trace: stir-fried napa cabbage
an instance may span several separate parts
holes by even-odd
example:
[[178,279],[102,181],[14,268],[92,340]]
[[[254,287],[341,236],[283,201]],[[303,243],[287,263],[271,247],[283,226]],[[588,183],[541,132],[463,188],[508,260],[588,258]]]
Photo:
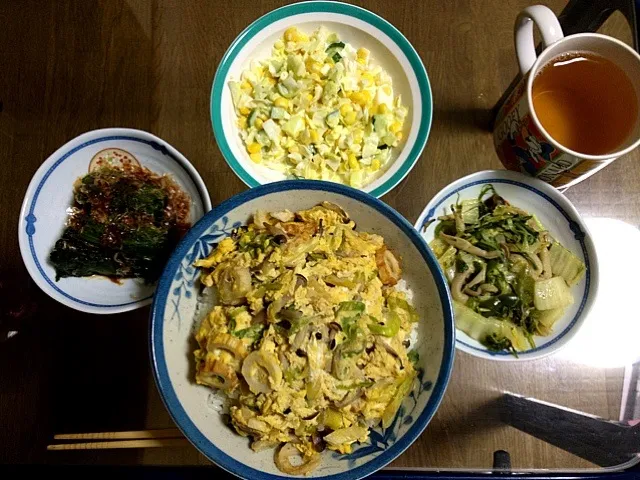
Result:
[[239,81],[230,81],[229,86],[238,120],[241,138],[252,160],[292,178],[322,179],[362,187],[383,173],[390,160],[392,150],[402,141],[404,121],[408,110],[402,106],[400,96],[394,97],[392,79],[380,66],[372,65],[368,49],[356,49],[322,27],[308,35],[293,27],[286,30],[282,39],[275,42],[270,59],[251,62],[250,67],[242,73]]
[[[351,452],[353,442],[367,442],[370,428],[379,425],[385,428],[391,424],[405,396],[411,391],[416,373],[417,352],[411,349],[410,334],[419,317],[405,295],[394,287],[401,277],[400,263],[379,235],[356,231],[355,224],[339,206],[324,202],[312,209],[293,213],[288,211],[269,213],[258,211],[248,226],[240,228],[221,242],[207,258],[196,261],[195,265],[202,268],[201,284],[216,289],[219,302],[202,322],[195,336],[199,346],[195,353],[197,383],[223,390],[230,400],[231,423],[239,434],[251,437],[253,450],[280,446],[274,459],[279,469],[290,474],[307,473],[318,465],[320,452],[327,448],[344,453]],[[297,463],[291,463],[291,456],[299,456]]]
[[456,327],[492,350],[507,350],[514,354],[535,347],[534,335],[547,336],[551,334],[553,325],[574,301],[570,288],[580,281],[586,270],[585,264],[572,253],[555,240],[534,216],[510,204],[496,193],[493,185],[486,185],[477,199],[461,201],[451,206],[451,213],[440,217],[435,229],[435,238],[430,244],[450,284],[454,304]]

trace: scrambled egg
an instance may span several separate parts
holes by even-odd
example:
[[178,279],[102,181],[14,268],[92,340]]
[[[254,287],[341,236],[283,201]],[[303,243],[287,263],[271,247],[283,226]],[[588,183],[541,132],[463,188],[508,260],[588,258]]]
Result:
[[[327,448],[344,453],[350,452],[354,442],[367,442],[370,428],[381,424],[384,429],[391,424],[404,397],[411,391],[416,372],[408,351],[408,338],[417,314],[404,295],[394,287],[401,275],[400,263],[379,235],[355,231],[355,224],[339,206],[325,202],[313,208],[295,213],[287,211],[269,213],[258,211],[249,225],[236,230],[231,236],[222,240],[207,258],[196,261],[195,265],[202,268],[201,283],[208,287],[215,287],[219,301],[202,322],[195,336],[199,346],[195,353],[197,383],[223,390],[231,400],[231,423],[239,434],[251,437],[254,450],[281,446],[275,457],[277,467],[289,474],[308,473],[319,464],[319,452]],[[294,455],[300,456],[303,462],[295,467],[289,459]]]

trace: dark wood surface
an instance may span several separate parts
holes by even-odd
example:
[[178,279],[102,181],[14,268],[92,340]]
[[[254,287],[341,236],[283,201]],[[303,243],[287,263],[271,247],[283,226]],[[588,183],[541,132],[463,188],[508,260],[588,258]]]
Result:
[[[0,462],[152,464],[207,464],[206,459],[192,448],[121,451],[45,452],[54,433],[129,430],[173,426],[153,384],[147,350],[148,308],[125,314],[106,316],[85,315],[58,304],[34,286],[19,256],[17,237],[18,212],[29,180],[42,161],[62,144],[84,131],[104,127],[121,126],[148,130],[174,145],[197,167],[208,186],[214,205],[246,188],[225,163],[214,141],[208,114],[210,86],[219,60],[236,35],[250,22],[282,3],[275,1],[154,1],[89,0],[67,1],[2,0],[0,8],[0,275],[17,286],[18,295],[37,304],[37,316],[13,339],[0,345]],[[434,96],[435,109],[433,127],[424,154],[411,174],[383,199],[413,222],[434,193],[456,178],[483,169],[500,168],[486,124],[489,111],[517,72],[511,31],[516,14],[530,1],[469,0],[433,1],[373,0],[359,3],[394,23],[416,47],[428,70]],[[558,358],[507,366],[457,354],[454,373],[442,407],[424,434],[394,465],[399,467],[488,468],[496,449],[510,450],[516,468],[580,468],[594,465],[514,429],[492,423],[484,407],[503,390],[515,391],[616,420],[620,407],[622,369],[596,369]],[[640,153],[633,152],[567,193],[584,216],[617,218],[637,226],[640,222]],[[627,41],[632,37],[621,17],[615,17],[605,26],[607,31]],[[563,8],[563,0],[546,1],[557,13]]]

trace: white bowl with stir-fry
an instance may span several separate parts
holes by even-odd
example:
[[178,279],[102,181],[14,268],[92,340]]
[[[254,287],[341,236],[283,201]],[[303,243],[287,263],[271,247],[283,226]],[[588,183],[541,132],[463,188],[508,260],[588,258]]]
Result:
[[443,189],[431,200],[416,222],[416,228],[431,247],[450,285],[457,330],[456,346],[462,350],[479,357],[505,361],[542,358],[562,348],[577,332],[595,299],[598,283],[597,257],[589,231],[576,210],[566,197],[544,182],[511,171],[483,171],[457,180]]
[[340,2],[315,1],[284,6],[261,17],[245,29],[231,45],[218,66],[211,93],[211,118],[216,141],[229,166],[250,187],[275,181],[298,178],[330,181],[345,184],[380,197],[396,186],[408,173],[418,160],[426,143],[432,120],[432,95],[426,71],[418,54],[401,32],[379,16],[359,7]]
[[269,184],[241,193],[215,208],[187,234],[166,267],[154,300],[150,341],[156,381],[167,408],[186,436],[211,460],[239,477],[256,479],[300,475],[321,478],[357,479],[368,475],[395,459],[417,438],[433,416],[443,396],[452,366],[454,347],[453,316],[444,277],[426,243],[402,216],[377,199],[351,188],[325,182],[298,180]]

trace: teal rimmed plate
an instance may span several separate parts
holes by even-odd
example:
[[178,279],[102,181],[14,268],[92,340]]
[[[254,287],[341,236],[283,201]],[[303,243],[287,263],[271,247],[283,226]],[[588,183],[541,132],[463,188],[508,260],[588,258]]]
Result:
[[365,9],[344,3],[329,1],[313,1],[289,5],[275,10],[261,17],[246,28],[233,42],[223,57],[215,75],[210,99],[211,119],[215,137],[221,152],[229,165],[242,181],[250,187],[285,179],[284,174],[266,168],[251,161],[240,139],[228,82],[239,78],[252,60],[268,58],[275,40],[280,39],[287,28],[296,26],[309,34],[320,26],[325,27],[356,47],[365,47],[371,51],[372,62],[379,65],[392,76],[395,95],[400,94],[409,111],[404,127],[404,138],[385,170],[380,175],[361,189],[379,198],[389,192],[409,173],[422,153],[431,127],[433,106],[430,84],[425,68],[417,52],[400,31],[381,17]]

